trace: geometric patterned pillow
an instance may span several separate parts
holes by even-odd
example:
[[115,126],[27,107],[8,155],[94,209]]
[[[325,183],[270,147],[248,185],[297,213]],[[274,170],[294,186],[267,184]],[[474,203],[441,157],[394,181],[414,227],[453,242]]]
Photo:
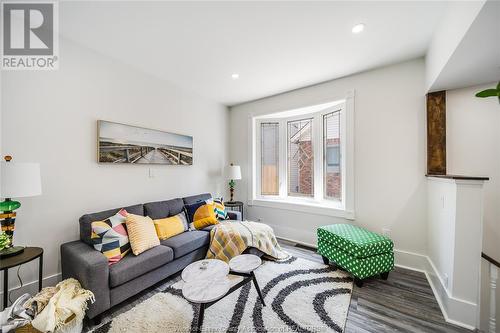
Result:
[[213,199],[214,207],[214,211],[217,218],[220,219],[224,220],[228,219],[228,217],[223,200],[222,196],[221,198],[215,198]]
[[95,250],[100,251],[103,255],[107,257],[109,265],[115,264],[125,256],[130,250],[130,245],[125,223],[128,212],[123,208],[119,212],[103,221],[96,221],[91,223],[92,233],[91,237]]

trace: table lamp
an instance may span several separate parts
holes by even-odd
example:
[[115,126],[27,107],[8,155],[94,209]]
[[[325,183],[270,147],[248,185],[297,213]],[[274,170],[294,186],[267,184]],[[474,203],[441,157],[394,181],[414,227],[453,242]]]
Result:
[[15,210],[21,206],[20,202],[12,200],[12,198],[17,198],[41,195],[41,190],[40,167],[38,163],[24,163],[12,162],[12,156],[4,156],[5,162],[1,163],[0,196],[6,200],[0,203],[0,216],[1,230],[5,232],[9,240],[7,247],[0,251],[0,258],[3,258],[19,254],[24,251],[24,247],[20,246],[13,246],[14,227],[16,214]]
[[240,180],[241,178],[241,171],[240,166],[235,165],[231,164],[227,169],[227,179],[229,179],[230,198],[230,202],[233,202],[234,188],[235,184],[235,180]]

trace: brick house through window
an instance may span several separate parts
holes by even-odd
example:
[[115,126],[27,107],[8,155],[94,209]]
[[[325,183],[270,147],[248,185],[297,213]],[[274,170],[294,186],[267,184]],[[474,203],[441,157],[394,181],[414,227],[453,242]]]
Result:
[[313,185],[314,177],[313,171],[314,165],[314,157],[311,131],[312,123],[312,119],[307,119],[303,120],[300,120],[288,122],[288,194],[294,196],[314,196],[314,189]]

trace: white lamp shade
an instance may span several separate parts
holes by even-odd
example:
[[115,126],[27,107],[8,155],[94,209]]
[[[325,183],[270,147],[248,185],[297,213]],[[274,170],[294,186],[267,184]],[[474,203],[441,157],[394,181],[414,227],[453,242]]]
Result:
[[41,188],[40,167],[39,163],[34,163],[2,162],[1,169],[0,197],[5,198],[14,198],[36,196],[42,193]]
[[226,173],[227,175],[227,179],[238,180],[242,179],[241,178],[241,171],[240,166],[234,165],[230,165],[232,166],[228,166],[227,169]]

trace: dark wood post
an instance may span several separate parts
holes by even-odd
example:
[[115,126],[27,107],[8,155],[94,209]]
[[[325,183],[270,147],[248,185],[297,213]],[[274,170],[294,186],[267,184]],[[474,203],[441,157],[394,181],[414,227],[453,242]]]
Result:
[[432,175],[445,175],[447,171],[446,170],[446,91],[437,91],[439,92],[428,93],[427,96],[427,174]]

